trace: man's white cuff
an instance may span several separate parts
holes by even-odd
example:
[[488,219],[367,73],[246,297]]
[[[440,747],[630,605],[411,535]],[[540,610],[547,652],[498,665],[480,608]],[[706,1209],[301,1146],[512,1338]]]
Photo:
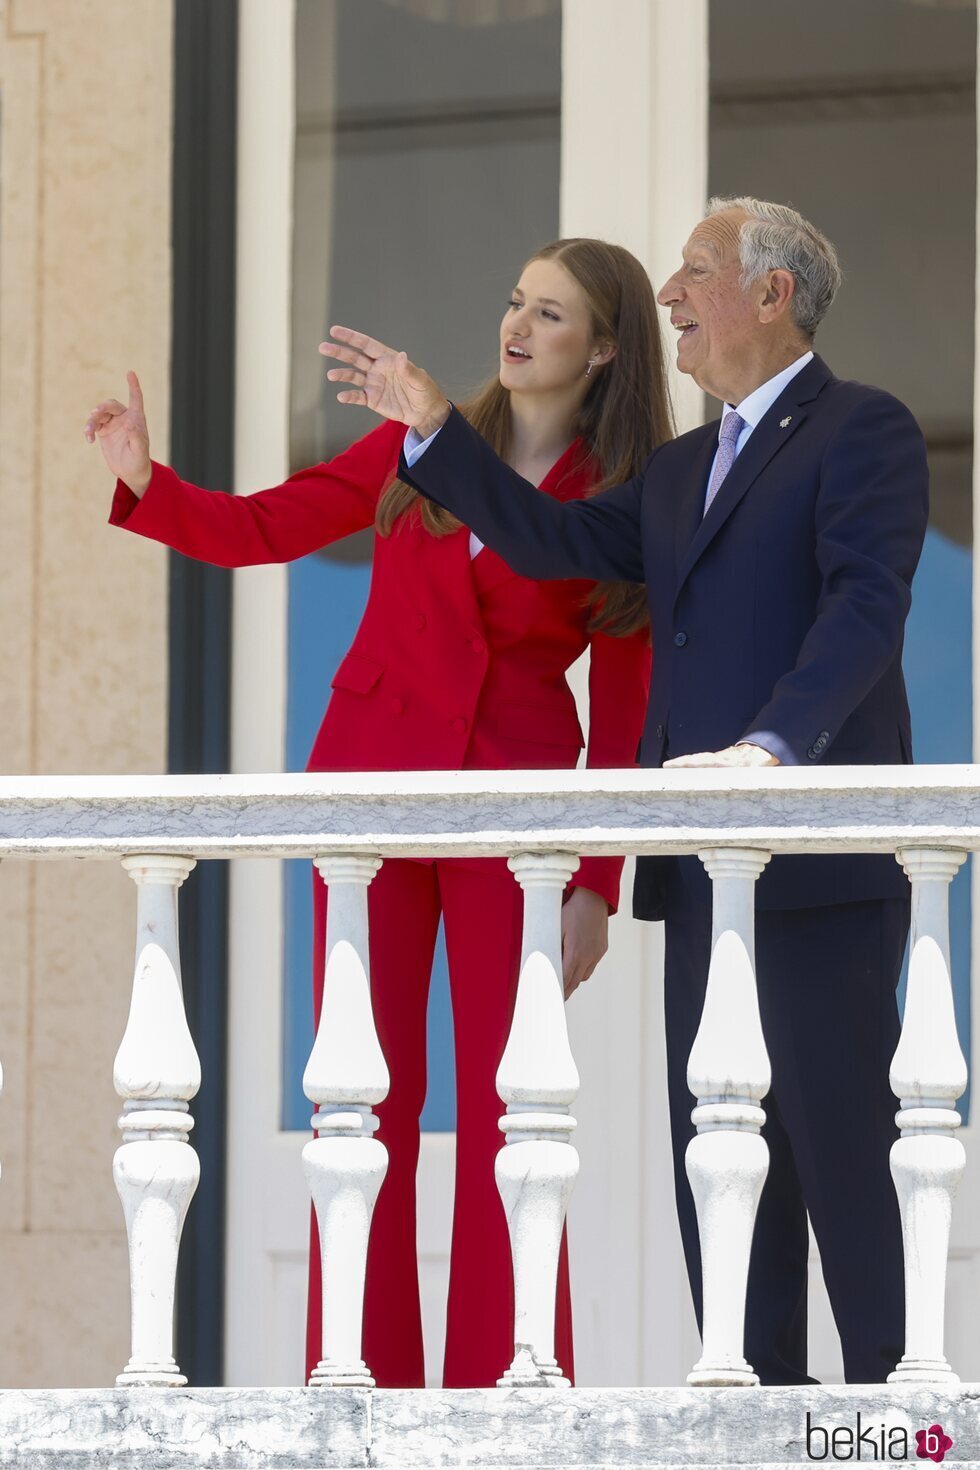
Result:
[[403,449],[405,460],[408,466],[412,467],[430,446],[441,430],[442,425],[423,441],[419,436],[417,430],[413,427],[409,427],[405,439]]

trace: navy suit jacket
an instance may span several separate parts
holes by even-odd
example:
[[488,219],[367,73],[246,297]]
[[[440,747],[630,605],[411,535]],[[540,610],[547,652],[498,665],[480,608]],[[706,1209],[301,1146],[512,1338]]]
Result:
[[[718,425],[709,423],[659,447],[636,478],[583,501],[561,502],[540,493],[501,461],[456,410],[414,468],[401,461],[399,475],[454,514],[521,574],[538,579],[587,578],[646,582],[654,646],[653,679],[639,758],[644,766],[658,766],[669,756],[723,748],[754,736],[786,764],[892,764],[912,761],[909,712],[901,665],[904,625],[928,517],[928,472],[923,437],[908,408],[881,390],[837,379],[817,356],[788,385],[751,434],[705,516],[703,507]],[[759,881],[759,907],[800,908],[894,896],[907,892],[907,881],[893,858],[869,855],[774,858]],[[699,864],[681,859],[639,859],[633,911],[641,918],[662,918],[672,895],[710,891]]]

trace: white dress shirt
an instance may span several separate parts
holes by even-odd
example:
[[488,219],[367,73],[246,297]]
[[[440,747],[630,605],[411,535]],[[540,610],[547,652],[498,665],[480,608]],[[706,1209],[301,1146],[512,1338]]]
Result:
[[[789,383],[814,357],[813,351],[808,351],[780,372],[752,392],[734,408],[726,403],[719,425],[719,440],[724,420],[728,413],[736,411],[745,422],[736,443],[736,457],[740,453],[755,428]],[[785,744],[772,731],[750,731],[737,743],[753,745],[765,750],[783,763],[792,763],[792,758]],[[717,457],[717,450],[707,476],[709,486]]]

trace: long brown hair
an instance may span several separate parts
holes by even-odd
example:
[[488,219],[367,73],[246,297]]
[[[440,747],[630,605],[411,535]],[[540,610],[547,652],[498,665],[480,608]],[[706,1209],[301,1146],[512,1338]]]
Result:
[[[568,238],[546,245],[530,259],[550,259],[561,265],[583,289],[591,309],[594,337],[616,343],[617,351],[592,382],[573,425],[596,469],[596,483],[588,490],[589,495],[637,475],[653,450],[673,434],[663,350],[655,299],[648,275],[638,260],[623,247],[590,238]],[[622,636],[642,628],[648,616],[643,586],[624,582],[599,583],[588,599],[592,609],[589,627]],[[382,493],[375,525],[381,535],[389,535],[405,513],[418,514],[425,529],[435,537],[453,533],[462,525],[451,513],[423,497],[407,483],[396,480]],[[458,409],[498,455],[506,459],[511,445],[510,393],[495,376]]]

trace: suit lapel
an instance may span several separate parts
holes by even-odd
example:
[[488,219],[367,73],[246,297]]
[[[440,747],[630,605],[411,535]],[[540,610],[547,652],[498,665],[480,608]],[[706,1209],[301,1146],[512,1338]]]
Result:
[[[521,578],[488,546],[473,559],[470,555],[470,531],[465,526],[445,537],[431,536],[414,519],[412,524],[398,532],[413,537],[412,555],[423,559],[427,581],[448,583],[461,616],[470,627],[484,628],[480,600],[490,591],[503,583]],[[584,455],[581,440],[575,440],[550,470],[542,483],[541,493],[549,493],[562,501],[581,493],[583,485],[591,482],[592,469]]]
[[476,590],[477,597],[481,598],[498,585],[519,575],[496,553],[490,547],[485,547],[475,558],[471,558],[472,579]]
[[461,612],[469,623],[479,628],[484,626],[479,601],[479,589],[474,573],[474,562],[469,550],[470,531],[464,526],[452,536],[453,548],[450,570],[454,585],[459,591]]
[[417,523],[411,530],[416,542],[412,550],[413,557],[420,558],[423,579],[432,586],[442,583],[458,610],[461,620],[468,626],[483,629],[483,623],[469,550],[469,531],[465,526],[446,536],[432,536]]
[[[677,588],[678,593],[695,565],[754,483],[807,417],[807,404],[813,401],[831,376],[825,363],[817,356],[794,378],[761,419],[723,482],[706,514],[696,521],[693,514],[695,501],[699,515],[703,505],[712,454],[704,465],[700,453],[692,467],[692,476],[701,475],[698,483],[692,487],[691,501],[686,505],[687,516],[685,527],[693,532],[678,563]],[[713,438],[711,451],[718,446]]]
[[[551,468],[539,487],[540,491],[562,501],[573,498],[581,494],[590,477],[583,455],[583,447],[580,440],[575,440]],[[470,559],[471,575],[477,597],[481,598],[502,583],[520,577],[491,547],[485,547],[476,557]],[[469,556],[469,532],[462,539]]]

